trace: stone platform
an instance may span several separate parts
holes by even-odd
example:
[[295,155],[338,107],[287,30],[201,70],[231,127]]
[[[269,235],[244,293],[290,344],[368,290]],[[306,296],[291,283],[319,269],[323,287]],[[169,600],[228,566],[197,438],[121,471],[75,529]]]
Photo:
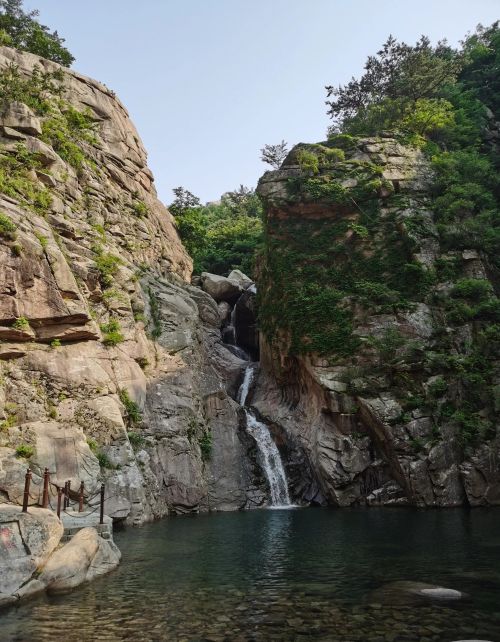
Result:
[[64,528],[64,533],[62,537],[62,541],[68,541],[78,532],[84,528],[89,527],[95,528],[100,537],[106,540],[113,540],[113,522],[110,516],[104,515],[104,524],[99,524],[100,515],[99,510],[81,512],[73,511],[66,511],[60,515]]

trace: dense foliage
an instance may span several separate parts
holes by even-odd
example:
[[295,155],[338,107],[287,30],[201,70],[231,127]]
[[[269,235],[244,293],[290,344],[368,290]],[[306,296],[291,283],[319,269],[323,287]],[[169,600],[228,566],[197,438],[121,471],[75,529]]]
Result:
[[[270,341],[279,342],[291,355],[312,352],[338,363],[353,364],[362,375],[363,354],[379,354],[379,368],[366,373],[400,395],[405,418],[411,410],[423,406],[434,419],[437,439],[442,422],[451,421],[458,427],[462,446],[471,447],[494,435],[494,417],[500,403],[494,363],[500,356],[500,172],[500,31],[498,23],[488,28],[479,27],[456,51],[443,42],[434,46],[424,37],[414,47],[390,38],[378,54],[367,59],[364,76],[338,88],[328,87],[329,113],[333,120],[326,143],[295,148],[295,159],[302,169],[301,175],[289,180],[288,206],[318,201],[338,215],[322,218],[300,216],[281,219],[272,215],[273,204],[267,203],[265,225],[266,250],[260,282],[260,312],[262,328]],[[383,168],[349,156],[359,137],[387,136],[389,132],[401,143],[421,149],[434,169],[433,187],[422,203],[392,189],[380,177]],[[439,322],[434,331],[432,351],[389,330],[386,337],[361,336],[353,327],[353,306],[370,314],[411,312],[416,302],[426,302]],[[442,254],[431,268],[415,259],[421,239],[436,238]],[[466,263],[476,251],[487,273],[472,273]]]
[[261,212],[261,202],[253,190],[241,186],[238,190],[224,194],[219,202],[201,205],[199,199],[182,187],[174,189],[175,199],[169,208],[175,218],[181,239],[193,259],[195,273],[206,271],[225,275],[233,269],[239,269],[248,274],[252,274],[254,266],[255,253],[260,244],[262,235]]
[[23,9],[23,0],[0,0],[0,45],[7,45],[21,50],[30,52],[68,67],[72,64],[74,58],[64,45],[64,39],[59,36],[57,31],[51,32],[48,27],[39,23],[36,18],[40,12],[36,10],[26,13]]

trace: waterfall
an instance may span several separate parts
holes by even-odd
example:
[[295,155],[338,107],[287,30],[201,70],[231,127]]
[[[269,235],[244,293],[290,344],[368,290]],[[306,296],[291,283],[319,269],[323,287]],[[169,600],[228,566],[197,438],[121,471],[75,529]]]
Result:
[[259,421],[251,410],[245,406],[248,395],[254,376],[254,367],[248,366],[245,371],[244,378],[238,392],[237,399],[238,403],[245,408],[246,425],[247,431],[255,440],[260,456],[264,472],[268,481],[271,495],[271,505],[276,507],[283,506],[290,506],[290,501],[287,482],[285,473],[278,448],[272,438],[268,426]]
[[237,344],[236,319],[236,303],[232,309],[229,322],[227,326],[223,329],[223,341],[228,344],[236,346]]
[[271,496],[271,505],[276,507],[279,506],[290,506],[290,501],[286,477],[280,455],[277,447],[271,436],[270,432],[267,426],[258,420],[250,410],[245,409],[247,430],[255,439],[262,460],[263,468],[269,484]]
[[254,372],[254,367],[248,366],[245,371],[243,381],[239,389],[237,397],[237,401],[241,406],[245,406],[250,386],[253,380]]

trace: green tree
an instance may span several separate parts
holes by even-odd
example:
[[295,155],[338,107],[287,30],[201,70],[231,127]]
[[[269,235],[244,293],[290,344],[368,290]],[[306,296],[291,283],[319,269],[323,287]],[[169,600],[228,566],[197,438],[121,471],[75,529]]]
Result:
[[0,0],[0,44],[8,45],[23,51],[27,51],[58,63],[64,66],[69,67],[75,59],[63,44],[65,40],[60,37],[56,31],[51,32],[47,26],[41,24],[35,19],[40,13],[36,10],[28,12],[23,11],[23,0]]
[[206,271],[225,275],[233,269],[240,269],[248,274],[252,274],[256,252],[262,239],[262,225],[261,220],[262,208],[260,200],[253,189],[240,185],[237,189],[223,194],[220,201],[201,205],[199,198],[183,187],[174,188],[175,200],[169,205],[169,209],[174,215],[179,234],[186,248],[193,259],[195,273]]
[[287,143],[284,139],[279,143],[274,145],[266,144],[261,150],[261,160],[266,163],[270,165],[275,169],[279,169],[282,163],[288,154]]
[[455,81],[463,63],[463,57],[455,52],[443,41],[432,47],[428,38],[424,36],[413,46],[398,41],[391,35],[376,56],[370,56],[365,65],[365,72],[359,80],[354,78],[346,85],[337,87],[326,86],[329,108],[328,113],[334,121],[332,132],[359,133],[363,131],[368,134],[374,133],[390,124],[401,123],[419,100],[433,98],[440,87]]

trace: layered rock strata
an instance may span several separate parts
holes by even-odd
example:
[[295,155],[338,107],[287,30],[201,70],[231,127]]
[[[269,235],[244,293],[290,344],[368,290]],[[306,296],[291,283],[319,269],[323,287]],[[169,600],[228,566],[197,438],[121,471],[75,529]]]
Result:
[[[0,502],[21,503],[26,465],[34,470],[30,504],[40,503],[42,473],[47,466],[54,485],[70,480],[74,501],[81,481],[85,485],[85,502],[94,505],[101,481],[106,483],[106,512],[114,518],[136,524],[174,512],[239,508],[247,505],[247,491],[253,484],[245,464],[246,442],[239,438],[238,407],[227,392],[235,389],[244,364],[221,344],[220,313],[214,298],[188,284],[192,264],[181,243],[172,216],[157,199],[144,148],[126,110],[110,89],[95,81],[33,55],[1,47],[0,70],[4,91],[0,124]],[[55,485],[51,486],[51,506],[55,505]]]

